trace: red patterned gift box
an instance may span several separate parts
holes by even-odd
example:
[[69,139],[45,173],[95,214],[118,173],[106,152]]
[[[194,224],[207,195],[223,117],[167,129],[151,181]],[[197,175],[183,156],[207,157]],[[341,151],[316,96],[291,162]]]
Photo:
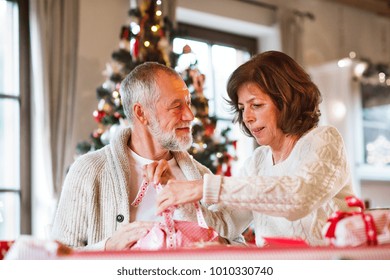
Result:
[[5,254],[7,253],[9,249],[12,245],[15,242],[13,241],[0,241],[0,260],[4,259]]
[[328,220],[327,224],[324,228],[324,236],[329,242],[331,244],[338,247],[342,247],[368,245],[373,245],[390,243],[390,209],[366,210],[362,201],[355,197],[347,197],[346,199],[348,206],[358,208],[358,211],[345,212],[339,211],[335,212]]

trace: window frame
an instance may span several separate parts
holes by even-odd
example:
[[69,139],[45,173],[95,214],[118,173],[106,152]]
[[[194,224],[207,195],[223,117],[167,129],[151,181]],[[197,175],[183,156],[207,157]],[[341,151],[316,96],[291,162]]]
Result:
[[[179,37],[185,39],[193,40],[205,43],[210,46],[215,45],[219,45],[233,48],[248,52],[250,56],[255,55],[258,51],[258,42],[257,38],[248,36],[244,36],[226,32],[193,25],[181,22],[177,22],[177,32],[176,37]],[[217,120],[226,121],[232,121],[233,117],[229,118],[213,115]],[[214,113],[216,115],[216,109]]]
[[20,154],[19,163],[20,189],[5,188],[0,186],[0,192],[5,193],[16,193],[19,195],[20,205],[19,213],[20,219],[20,230],[19,234],[32,234],[31,180],[31,129],[30,114],[31,110],[30,83],[30,51],[29,28],[29,0],[5,0],[18,4],[18,14],[19,58],[19,95],[12,95],[5,93],[0,93],[0,98],[16,100],[19,104],[19,127],[20,147],[19,145]]
[[258,47],[258,43],[256,37],[243,36],[216,30],[188,24],[180,22],[178,22],[177,25],[179,31],[178,37],[190,39],[194,39],[200,41],[210,44],[217,44],[231,47],[247,51],[249,52],[251,56],[257,53]]
[[384,182],[390,182],[390,165],[381,165],[369,164],[366,159],[367,155],[367,151],[365,145],[364,137],[365,137],[364,133],[365,121],[363,117],[364,103],[364,93],[363,86],[361,81],[357,80],[357,87],[359,101],[358,103],[359,117],[356,121],[360,131],[357,137],[359,138],[358,153],[359,158],[358,159],[357,172],[360,182],[377,182],[379,181]]

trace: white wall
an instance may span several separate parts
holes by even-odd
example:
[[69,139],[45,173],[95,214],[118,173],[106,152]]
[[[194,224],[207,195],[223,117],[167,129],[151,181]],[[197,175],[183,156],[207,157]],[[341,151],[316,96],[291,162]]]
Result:
[[374,208],[381,207],[385,207],[389,208],[390,206],[390,183],[388,182],[374,181],[363,181],[361,184],[361,197],[364,199],[368,200],[370,207]]
[[[80,0],[80,11],[78,55],[78,61],[75,114],[75,120],[72,146],[76,148],[77,143],[83,140],[88,140],[91,132],[97,128],[97,124],[94,120],[92,114],[97,108],[96,88],[100,86],[105,80],[103,73],[106,63],[110,61],[112,52],[119,48],[119,38],[121,26],[128,23],[129,0]],[[69,165],[73,160],[73,155],[70,155],[70,160]]]

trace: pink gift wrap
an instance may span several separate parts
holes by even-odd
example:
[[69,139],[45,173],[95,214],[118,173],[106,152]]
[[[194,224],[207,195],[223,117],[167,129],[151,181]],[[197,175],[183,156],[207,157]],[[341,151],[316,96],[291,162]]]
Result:
[[[147,235],[140,239],[136,244],[131,247],[131,250],[151,250],[174,249],[186,247],[195,247],[199,244],[218,241],[219,234],[213,229],[208,227],[205,221],[198,201],[194,205],[196,209],[198,222],[197,223],[193,222],[173,220],[173,213],[175,210],[175,206],[168,209],[163,213],[164,221],[156,225],[149,231]],[[139,189],[139,191],[132,205],[136,207],[141,203],[144,196],[150,185],[148,182],[144,181]],[[154,187],[157,191],[161,191],[162,187],[160,184]]]
[[[218,233],[211,228],[207,229],[199,226],[198,223],[192,222],[182,221],[178,221],[174,221],[175,232],[172,236],[176,239],[176,247],[193,247],[201,243],[218,241]],[[160,223],[152,228],[150,232],[143,238],[138,241],[131,249],[134,250],[158,250],[165,249],[169,248],[167,240],[168,237],[167,230],[163,223]]]

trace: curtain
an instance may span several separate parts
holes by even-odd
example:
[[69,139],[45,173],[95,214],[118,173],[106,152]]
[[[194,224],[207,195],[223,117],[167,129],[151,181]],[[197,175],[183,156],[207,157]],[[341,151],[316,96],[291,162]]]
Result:
[[[56,201],[59,195],[66,170],[66,156],[72,153],[71,140],[71,134],[73,122],[76,78],[79,9],[79,0],[30,0],[30,20],[32,99],[32,164],[33,168],[32,177],[33,234],[38,235],[44,235],[42,225],[50,224],[55,207]],[[47,216],[46,222],[43,221],[45,216]]]
[[277,24],[279,29],[281,44],[282,51],[290,56],[295,60],[301,65],[303,65],[303,41],[304,23],[304,17],[298,14],[297,11],[286,8],[278,8],[277,12],[278,24]]
[[171,22],[174,28],[176,28],[177,27],[176,18],[177,0],[171,0],[162,2],[163,3],[162,8],[163,15],[167,17]]

